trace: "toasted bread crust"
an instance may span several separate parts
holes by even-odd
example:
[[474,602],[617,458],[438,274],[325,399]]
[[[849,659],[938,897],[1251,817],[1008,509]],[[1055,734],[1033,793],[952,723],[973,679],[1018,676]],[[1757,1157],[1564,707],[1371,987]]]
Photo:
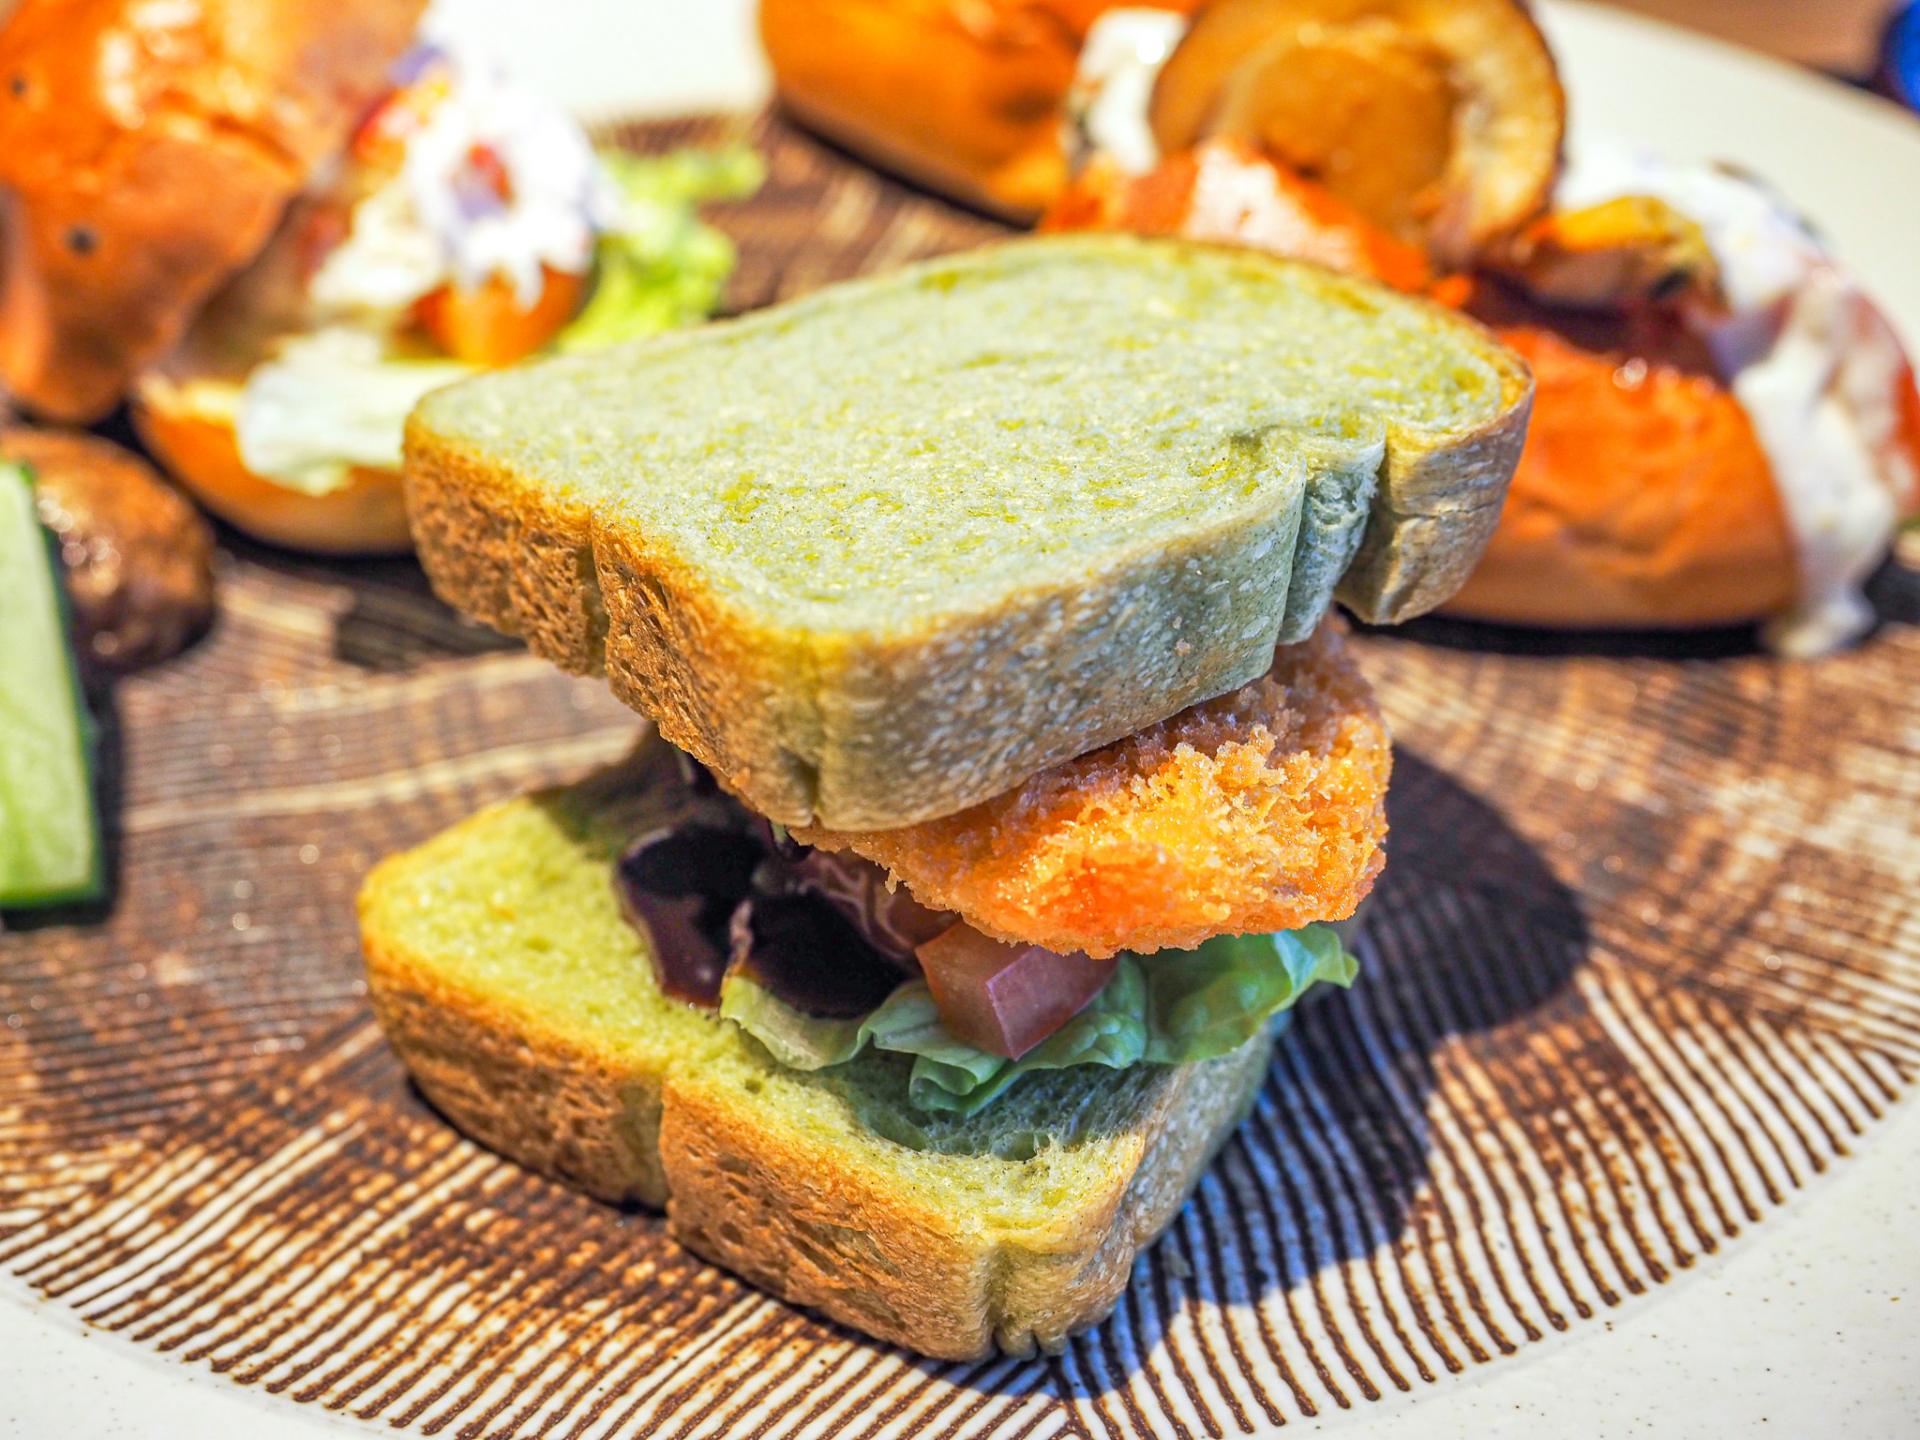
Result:
[[669,1226],[682,1243],[793,1303],[809,1306],[873,1335],[938,1358],[977,1359],[998,1348],[1014,1355],[1056,1349],[1073,1333],[1104,1318],[1125,1288],[1136,1257],[1171,1221],[1213,1156],[1250,1107],[1266,1068],[1272,1041],[1264,1037],[1217,1061],[1168,1069],[1135,1119],[1132,1143],[1102,1188],[1063,1201],[1048,1232],[989,1243],[947,1211],[888,1186],[883,1178],[846,1168],[799,1128],[769,1127],[752,1106],[682,1070],[668,1077],[660,1133],[661,1156],[669,1180]]
[[424,0],[353,0],[329,5],[297,0],[211,0],[189,7],[148,5],[132,0],[22,0],[0,31],[0,186],[9,199],[0,273],[0,379],[37,412],[67,421],[92,421],[113,407],[132,373],[170,348],[216,287],[256,254],[316,165],[338,150],[387,81],[389,66],[414,38]]
[[1169,1224],[1211,1158],[1251,1105],[1266,1071],[1272,1041],[1264,1036],[1221,1060],[1157,1070],[1102,1186],[1061,1203],[1042,1230],[1008,1234],[936,1204],[853,1163],[822,1138],[772,1112],[720,1065],[685,1064],[655,1073],[448,980],[433,955],[413,952],[371,919],[396,860],[371,875],[362,899],[363,935],[372,1000],[384,1030],[428,1099],[468,1135],[517,1162],[612,1202],[664,1207],[675,1238],[788,1301],[932,1357],[977,1360],[997,1347],[1018,1354],[1051,1347],[1107,1314],[1126,1284],[1135,1256]]
[[1462,586],[1477,565],[1499,522],[1508,484],[1523,450],[1533,406],[1532,373],[1518,357],[1502,349],[1505,402],[1499,413],[1477,428],[1458,431],[1441,440],[1390,429],[1387,476],[1376,492],[1362,543],[1337,587],[1336,596],[1357,618],[1372,624],[1394,624],[1438,608]]
[[[618,1060],[556,1033],[530,1033],[523,1022],[480,996],[449,984],[435,971],[433,957],[412,952],[372,925],[363,925],[362,937],[373,1005],[382,1027],[424,1094],[466,1133],[517,1162],[611,1203],[664,1208],[670,1192],[658,1148],[659,1098],[663,1076],[630,1073]],[[367,881],[367,894],[384,883],[378,868]]]

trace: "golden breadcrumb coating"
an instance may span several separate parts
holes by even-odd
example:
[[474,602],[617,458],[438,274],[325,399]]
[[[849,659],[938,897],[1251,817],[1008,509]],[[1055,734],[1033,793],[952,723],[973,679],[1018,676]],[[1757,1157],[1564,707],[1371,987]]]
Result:
[[1388,731],[1336,623],[1329,620],[1308,642],[1279,649],[1265,677],[1119,741],[1046,770],[1006,794],[947,818],[884,831],[797,830],[796,838],[829,850],[849,849],[887,868],[924,905],[952,911],[995,938],[1104,957],[1123,949],[1191,948],[1216,935],[1266,932],[1350,916],[1384,865],[1385,795],[1391,764]]

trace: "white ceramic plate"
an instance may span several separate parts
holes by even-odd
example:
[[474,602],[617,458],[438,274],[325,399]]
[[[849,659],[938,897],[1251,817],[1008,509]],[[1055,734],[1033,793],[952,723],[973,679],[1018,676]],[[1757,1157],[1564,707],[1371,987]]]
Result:
[[[1442,1436],[1626,1435],[1845,1434],[1853,1440],[1916,1434],[1920,1386],[1920,1107],[1909,1106],[1830,1182],[1725,1254],[1605,1324],[1407,1400],[1318,1424],[1364,1423],[1384,1434]],[[1547,10],[1580,125],[1607,129],[1678,155],[1731,159],[1769,176],[1822,224],[1884,300],[1909,338],[1920,335],[1920,125],[1897,111],[1783,66],[1595,7],[1565,4]],[[513,0],[445,0],[445,23],[513,56],[521,73],[590,115],[752,103],[764,81],[752,44],[749,0],[566,0],[544,7]],[[95,1331],[0,1279],[0,1435],[376,1434],[387,1429],[280,1402]]]

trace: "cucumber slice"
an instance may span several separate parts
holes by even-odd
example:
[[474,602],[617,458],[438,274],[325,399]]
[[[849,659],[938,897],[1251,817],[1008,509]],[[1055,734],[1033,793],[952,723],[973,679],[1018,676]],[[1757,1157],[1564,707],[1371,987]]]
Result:
[[39,524],[30,476],[21,466],[0,463],[0,908],[27,908],[96,897],[103,889],[103,854],[90,760],[92,732],[68,638],[66,609],[51,540]]

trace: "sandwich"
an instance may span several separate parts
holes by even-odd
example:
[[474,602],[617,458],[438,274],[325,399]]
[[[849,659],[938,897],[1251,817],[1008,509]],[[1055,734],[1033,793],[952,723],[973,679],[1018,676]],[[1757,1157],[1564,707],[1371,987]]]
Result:
[[758,24],[779,100],[795,116],[851,150],[947,195],[1017,221],[1031,221],[1058,201],[1080,168],[1100,154],[1135,172],[1214,137],[1247,140],[1361,209],[1403,239],[1420,234],[1456,263],[1536,213],[1553,182],[1565,105],[1550,51],[1522,0],[1158,0],[1146,5],[1080,0],[761,0]]
[[1053,1345],[1104,1314],[1262,1085],[1275,1028],[1304,993],[1355,979],[1342,934],[1383,867],[1389,738],[1332,607],[1390,624],[1442,603],[1479,558],[1522,444],[1531,388],[1525,364],[1455,312],[1320,268],[1248,252],[1113,235],[1026,239],[839,286],[759,313],[596,356],[547,359],[435,392],[409,418],[404,475],[420,557],[439,595],[573,673],[599,675],[648,721],[630,761],[575,784],[500,804],[374,869],[359,908],[373,1008],[425,1095],[455,1124],[504,1155],[612,1201],[659,1207],[682,1242],[787,1300],[927,1355],[960,1358]]
[[1674,629],[1757,624],[1762,642],[1785,656],[1816,657],[1860,639],[1876,622],[1864,589],[1906,523],[1920,516],[1920,390],[1902,340],[1861,281],[1812,225],[1760,178],[1722,165],[1676,162],[1601,135],[1571,147],[1551,208],[1485,262],[1467,306],[1533,364],[1540,383],[1540,415],[1493,545],[1450,611],[1476,619],[1561,628]]
[[[1536,375],[1536,423],[1485,561],[1445,609],[1465,618],[1558,629],[1675,629],[1758,624],[1764,642],[1787,655],[1815,656],[1855,640],[1874,623],[1862,587],[1920,505],[1920,390],[1895,330],[1817,231],[1755,177],[1712,165],[1680,165],[1599,135],[1565,147],[1565,106],[1550,49],[1519,0],[1440,5],[1411,0],[1219,0],[1197,7],[862,5],[815,0],[762,0],[761,27],[783,103],[839,142],[969,202],[1055,230],[1107,229],[1253,246],[1334,266],[1470,310],[1531,362]],[[940,88],[972,66],[995,81]],[[1049,66],[1014,59],[1041,50]]]
[[211,511],[262,539],[316,552],[404,551],[408,542],[398,471],[405,413],[428,388],[547,349],[589,348],[705,316],[716,302],[733,253],[723,238],[693,219],[693,201],[752,188],[757,164],[746,151],[642,159],[596,152],[578,123],[488,62],[421,29],[424,0],[352,0],[326,5],[260,0],[158,6],[130,0],[23,0],[0,24],[0,157],[0,386],[43,419],[90,424],[129,399],[136,429],[154,456]]

